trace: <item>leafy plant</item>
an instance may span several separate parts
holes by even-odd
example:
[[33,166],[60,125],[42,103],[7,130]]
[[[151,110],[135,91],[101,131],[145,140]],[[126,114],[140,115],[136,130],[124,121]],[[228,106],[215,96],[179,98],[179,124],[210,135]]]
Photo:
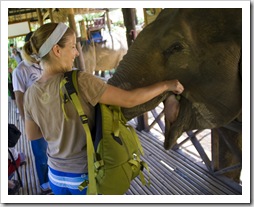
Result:
[[15,59],[9,57],[8,60],[8,69],[10,69],[14,70],[17,66],[18,65]]

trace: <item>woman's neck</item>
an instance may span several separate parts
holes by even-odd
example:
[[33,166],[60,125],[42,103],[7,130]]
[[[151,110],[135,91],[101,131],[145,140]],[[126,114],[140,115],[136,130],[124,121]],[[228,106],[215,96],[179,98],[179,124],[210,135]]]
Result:
[[38,82],[43,83],[47,82],[50,79],[57,74],[61,73],[60,72],[58,69],[57,71],[55,67],[53,68],[49,66],[45,65],[41,65],[41,67],[43,70],[42,76],[41,76],[39,80],[38,78]]
[[39,78],[37,82],[41,83],[45,83],[54,76],[56,75],[56,73],[52,74],[54,73],[48,74],[50,73],[43,72],[42,76]]

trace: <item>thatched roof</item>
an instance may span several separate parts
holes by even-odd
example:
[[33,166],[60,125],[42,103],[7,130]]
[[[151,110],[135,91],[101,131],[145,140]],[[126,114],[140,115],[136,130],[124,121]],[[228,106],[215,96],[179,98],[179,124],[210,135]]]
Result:
[[[8,11],[8,23],[21,22],[23,21],[36,22],[38,21],[38,10],[40,11],[42,16],[44,20],[49,18],[49,8],[9,8]],[[69,9],[65,8],[52,8],[52,13],[53,17],[56,22],[63,22],[67,21],[67,17]],[[74,8],[74,14],[81,14],[96,13],[105,11],[108,9],[102,8]]]
[[[68,21],[67,17],[69,10],[70,9],[64,8],[60,8],[56,10],[55,8],[53,11],[53,17],[55,22],[64,22]],[[83,15],[81,14],[98,13],[104,12],[107,10],[105,9],[86,8],[74,8],[73,10],[75,15],[79,14]]]
[[8,21],[9,25],[10,23],[26,21],[35,22],[33,21],[38,21],[37,11],[36,8],[8,8]]

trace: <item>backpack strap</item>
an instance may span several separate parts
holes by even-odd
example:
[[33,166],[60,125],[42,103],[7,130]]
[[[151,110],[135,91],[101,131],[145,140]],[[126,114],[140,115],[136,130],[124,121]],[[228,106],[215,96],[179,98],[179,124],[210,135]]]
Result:
[[[94,162],[95,152],[89,127],[88,124],[88,119],[83,110],[80,100],[78,96],[78,91],[77,76],[78,70],[71,70],[73,71],[65,72],[64,74],[64,78],[60,83],[60,94],[62,98],[63,104],[70,100],[75,107],[77,111],[86,134],[87,143],[88,175],[89,175],[88,194],[93,195],[97,195],[96,181],[95,178]],[[82,191],[87,185],[87,181],[84,181],[84,182],[80,184],[79,189],[80,190]],[[65,117],[67,117],[65,111],[64,111]],[[65,92],[63,92],[64,87],[65,88]],[[64,110],[64,106],[62,106],[63,110]]]

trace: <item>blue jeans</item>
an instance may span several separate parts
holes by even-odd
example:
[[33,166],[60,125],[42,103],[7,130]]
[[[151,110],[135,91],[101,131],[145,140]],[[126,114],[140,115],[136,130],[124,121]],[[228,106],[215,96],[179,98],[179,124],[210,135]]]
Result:
[[48,145],[45,139],[43,137],[39,139],[31,141],[31,147],[34,155],[35,161],[35,165],[39,182],[42,189],[47,189],[49,186],[48,171],[48,167],[47,163],[48,159],[47,154],[47,147]]

